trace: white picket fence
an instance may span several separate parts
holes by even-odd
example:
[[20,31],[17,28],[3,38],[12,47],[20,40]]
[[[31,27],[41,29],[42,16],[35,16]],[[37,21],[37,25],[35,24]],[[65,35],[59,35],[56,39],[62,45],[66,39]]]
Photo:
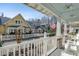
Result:
[[0,47],[0,56],[43,56],[48,55],[57,48],[57,40],[56,36],[54,37],[52,37],[40,38],[36,40],[32,39],[34,40],[27,41],[17,44],[9,45],[2,47]]
[[[0,35],[0,39],[1,41],[10,40],[16,39],[16,36],[14,35]],[[40,37],[45,35],[43,34],[22,34],[21,37],[24,38],[36,37]],[[49,33],[46,34],[49,35]]]

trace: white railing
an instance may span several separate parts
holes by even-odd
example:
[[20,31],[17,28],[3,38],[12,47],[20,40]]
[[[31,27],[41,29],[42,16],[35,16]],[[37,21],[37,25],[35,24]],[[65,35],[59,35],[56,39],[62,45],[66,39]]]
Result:
[[[16,36],[14,35],[0,35],[0,39],[1,39],[3,40],[1,41],[10,40],[16,39]],[[44,36],[44,34],[22,34],[21,37],[24,38],[37,37]],[[49,33],[46,34],[49,35]],[[2,37],[3,38],[1,38],[1,37]]]
[[39,56],[48,55],[57,48],[57,38],[55,37],[49,37],[45,38],[40,38],[36,40],[32,40],[23,42],[19,44],[15,44],[2,47],[0,47],[0,55],[3,56]]
[[47,55],[48,55],[52,52],[57,48],[57,37],[56,36],[54,37],[48,37],[47,40]]

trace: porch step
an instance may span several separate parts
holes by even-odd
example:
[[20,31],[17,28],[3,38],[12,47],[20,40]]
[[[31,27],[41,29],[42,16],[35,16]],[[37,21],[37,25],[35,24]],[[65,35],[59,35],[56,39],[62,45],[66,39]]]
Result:
[[57,48],[54,52],[53,52],[48,56],[61,56],[62,49]]

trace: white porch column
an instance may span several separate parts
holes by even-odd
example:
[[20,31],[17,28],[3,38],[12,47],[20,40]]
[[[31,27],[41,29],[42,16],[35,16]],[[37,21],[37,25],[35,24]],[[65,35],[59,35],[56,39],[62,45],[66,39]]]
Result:
[[64,23],[64,31],[63,36],[64,34],[62,42],[63,47],[65,47],[65,43],[66,37],[65,37],[67,34],[67,25],[68,24]]
[[44,42],[45,46],[43,47],[44,55],[47,55],[47,34],[48,33],[44,32]]
[[73,32],[73,29],[70,25],[69,29],[69,33]]
[[57,22],[57,26],[56,31],[56,36],[61,36],[61,24],[58,20]]
[[67,35],[67,25],[68,24],[64,23],[64,35]]
[[44,38],[48,37],[47,36],[47,33],[45,31],[44,33]]

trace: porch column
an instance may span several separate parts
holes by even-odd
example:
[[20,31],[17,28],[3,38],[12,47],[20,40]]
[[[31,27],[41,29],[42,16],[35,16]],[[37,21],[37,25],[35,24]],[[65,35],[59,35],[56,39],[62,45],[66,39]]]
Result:
[[63,47],[65,47],[65,43],[66,37],[65,37],[67,34],[67,25],[68,24],[64,23],[64,34],[62,42]]
[[67,25],[68,24],[64,23],[64,35],[67,35]]
[[61,24],[58,20],[57,22],[57,26],[56,31],[56,36],[61,36]]
[[69,33],[73,32],[73,29],[70,25],[69,28]]
[[47,33],[45,31],[44,33],[44,38],[48,37],[47,36]]

